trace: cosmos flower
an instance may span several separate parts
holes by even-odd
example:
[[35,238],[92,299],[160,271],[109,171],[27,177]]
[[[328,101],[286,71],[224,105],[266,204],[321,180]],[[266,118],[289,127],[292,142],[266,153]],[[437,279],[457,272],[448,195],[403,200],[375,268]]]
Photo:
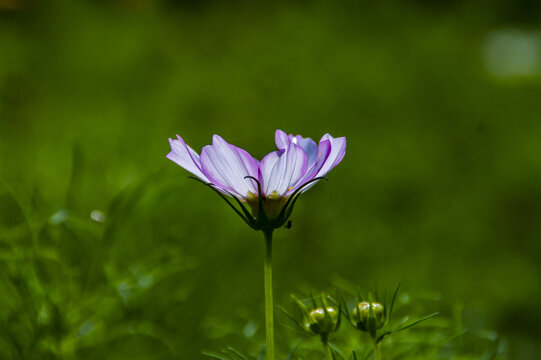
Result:
[[[290,135],[278,129],[275,134],[275,140],[278,150],[271,152],[260,161],[251,156],[248,152],[227,142],[218,135],[214,135],[212,144],[204,146],[200,156],[179,136],[175,139],[170,139],[171,151],[167,157],[194,175],[199,180],[212,188],[254,229],[270,231],[287,223],[296,200],[300,194],[304,192],[320,180],[344,158],[346,146],[346,137],[334,138],[326,133],[317,144],[311,139]],[[239,205],[240,210],[229,201],[229,196]]]

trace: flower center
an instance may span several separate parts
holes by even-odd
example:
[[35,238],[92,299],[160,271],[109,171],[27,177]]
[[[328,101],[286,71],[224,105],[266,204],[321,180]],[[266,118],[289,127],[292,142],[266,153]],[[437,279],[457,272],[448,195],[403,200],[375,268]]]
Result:
[[[284,206],[289,197],[281,196],[275,190],[271,194],[267,195],[263,194],[262,197],[262,202],[263,210],[268,220],[272,220],[278,217]],[[246,198],[245,201],[250,207],[252,211],[252,215],[257,219],[259,215],[259,197],[256,195],[250,192]]]

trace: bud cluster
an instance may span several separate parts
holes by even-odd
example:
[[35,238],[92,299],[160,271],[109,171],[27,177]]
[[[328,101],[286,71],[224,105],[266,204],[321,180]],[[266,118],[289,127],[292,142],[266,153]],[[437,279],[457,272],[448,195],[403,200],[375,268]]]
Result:
[[312,336],[319,336],[328,352],[326,358],[333,359],[328,341],[329,335],[339,330],[342,315],[350,322],[355,329],[369,334],[373,340],[375,354],[378,350],[378,344],[388,336],[416,325],[437,315],[437,313],[432,314],[408,323],[401,323],[397,328],[388,329],[387,325],[389,324],[398,295],[399,285],[388,303],[386,294],[381,298],[370,294],[365,298],[358,294],[353,304],[346,301],[343,296],[338,294],[337,300],[323,293],[318,296],[303,300],[293,297],[302,315],[303,320],[299,321],[284,311],[287,316],[297,325],[298,329]]
[[387,302],[387,298],[386,293],[383,299],[379,299],[377,295],[375,297],[369,293],[367,298],[363,298],[360,294],[358,294],[353,308],[351,312],[346,312],[345,315],[353,326],[358,330],[370,334],[375,343],[381,340],[382,336],[378,332],[388,324],[390,320],[395,302],[398,294],[399,286],[398,286],[389,305]]
[[305,332],[311,335],[317,335],[321,337],[324,342],[326,342],[329,335],[339,329],[340,325],[340,317],[341,309],[339,305],[334,303],[328,296],[323,293],[320,295],[312,298],[308,301],[309,305],[306,304],[305,301],[299,299],[293,295],[293,297],[302,315],[303,319],[302,323],[295,321],[300,328]]
[[355,307],[352,312],[352,321],[355,327],[362,331],[373,333],[382,328],[384,324],[386,319],[384,319],[385,312],[382,304],[375,302],[370,302],[364,301],[358,303]]
[[337,330],[336,326],[338,323],[339,312],[333,307],[320,307],[310,311],[305,319],[305,324],[307,328],[314,334],[320,335],[324,334],[328,334]]

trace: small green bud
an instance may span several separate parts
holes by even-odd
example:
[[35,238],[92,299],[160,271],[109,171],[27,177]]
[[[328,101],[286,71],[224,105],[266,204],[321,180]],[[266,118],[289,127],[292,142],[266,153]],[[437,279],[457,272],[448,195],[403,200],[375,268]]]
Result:
[[337,330],[337,326],[339,314],[335,308],[331,307],[325,308],[321,307],[313,310],[308,313],[305,324],[308,329],[314,334],[327,334],[333,332]]
[[360,330],[372,333],[381,328],[384,324],[384,311],[382,304],[375,302],[359,302],[353,312],[353,318],[357,326]]

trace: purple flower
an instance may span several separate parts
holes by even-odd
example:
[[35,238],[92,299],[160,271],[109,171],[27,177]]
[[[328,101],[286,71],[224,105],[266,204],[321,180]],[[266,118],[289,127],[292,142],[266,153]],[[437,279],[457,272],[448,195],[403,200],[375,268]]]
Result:
[[[299,195],[307,190],[322,178],[344,158],[346,146],[346,137],[334,138],[326,133],[317,144],[311,139],[290,135],[278,129],[275,134],[275,140],[278,150],[271,152],[260,161],[252,157],[248,152],[229,143],[217,135],[213,136],[212,145],[208,145],[203,148],[200,156],[177,135],[177,139],[170,139],[171,151],[166,157],[190,172],[202,182],[210,186],[220,194],[250,226],[258,230],[273,229],[284,225],[288,220],[295,202]],[[242,213],[228,200],[226,196],[232,197],[241,208]],[[246,209],[246,204],[252,209],[251,213]]]

